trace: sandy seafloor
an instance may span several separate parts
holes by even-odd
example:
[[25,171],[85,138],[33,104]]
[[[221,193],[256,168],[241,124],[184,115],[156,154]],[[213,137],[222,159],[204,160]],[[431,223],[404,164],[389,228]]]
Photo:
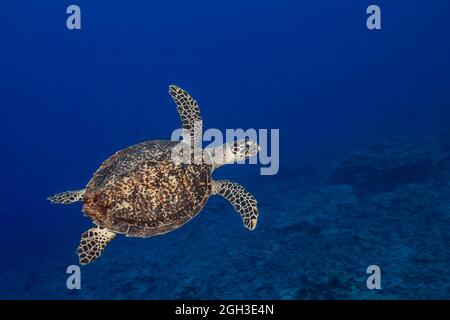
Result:
[[[87,219],[84,226],[52,225],[48,228],[61,231],[47,237],[30,239],[3,255],[1,298],[51,299],[445,299],[450,297],[450,278],[448,270],[450,263],[450,147],[448,133],[437,133],[420,137],[400,136],[389,139],[368,141],[333,150],[328,156],[312,154],[297,162],[283,163],[278,175],[256,180],[247,175],[239,180],[259,199],[260,217],[257,229],[252,233],[243,228],[240,218],[226,201],[217,197],[211,198],[202,212],[184,227],[165,235],[147,239],[116,238],[96,262],[82,268],[82,289],[70,291],[66,287],[66,266],[77,263],[75,252],[79,234],[90,225]],[[380,265],[382,274],[381,290],[368,290],[366,286],[366,267],[373,264]],[[80,205],[62,207],[52,206],[43,201],[35,206],[51,215],[80,215]]]

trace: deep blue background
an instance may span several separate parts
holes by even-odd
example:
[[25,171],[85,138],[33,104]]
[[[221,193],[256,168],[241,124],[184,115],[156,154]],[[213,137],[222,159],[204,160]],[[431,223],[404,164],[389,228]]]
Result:
[[[369,31],[366,27],[366,8],[374,1],[278,1],[272,0],[246,1],[75,1],[82,9],[82,31],[69,31],[65,25],[67,1],[33,1],[19,0],[2,3],[0,10],[0,141],[2,177],[0,181],[0,237],[2,285],[0,296],[8,298],[42,297],[49,298],[71,297],[65,289],[65,267],[77,261],[74,252],[80,235],[91,223],[81,215],[79,206],[65,207],[51,206],[44,200],[49,194],[83,187],[101,162],[117,150],[144,140],[168,137],[180,125],[176,109],[167,92],[168,85],[173,83],[188,90],[199,102],[206,128],[280,128],[280,164],[296,163],[307,156],[318,161],[340,146],[345,149],[352,141],[376,138],[383,139],[406,132],[424,136],[446,126],[450,115],[450,25],[449,21],[450,3],[443,0],[375,1],[382,9],[382,31]],[[231,228],[245,239],[253,235],[245,232],[236,217],[207,231],[202,226],[203,214],[178,233],[139,242],[140,247],[148,240],[149,250],[145,255],[151,255],[151,246],[158,246],[170,256],[171,244],[185,232],[196,230],[219,247],[231,239],[215,238],[214,229]],[[106,261],[92,266],[86,279],[95,290],[82,293],[75,297],[109,297],[176,298],[174,286],[165,291],[136,293],[135,288],[122,289],[96,282],[96,276]],[[256,166],[230,166],[217,171],[217,177],[226,177],[241,182],[261,198],[264,192],[256,186],[264,183],[267,192],[276,177],[260,176]],[[212,297],[258,297],[258,285],[238,288],[231,284],[213,293]],[[209,224],[217,223],[222,214],[214,212],[215,204],[227,209],[222,215],[232,216],[232,209],[220,200],[212,200],[205,210],[215,217]],[[163,272],[155,273],[150,265],[139,272],[151,274],[155,283],[164,282],[169,275]],[[217,263],[204,253],[205,268],[213,271]],[[174,250],[171,263],[177,271],[187,265],[177,261]],[[128,255],[110,249],[102,259],[111,254],[126,260]],[[274,287],[264,298],[284,298]],[[278,213],[267,209],[261,213],[274,219]],[[126,278],[133,268],[133,263],[128,270],[115,272]],[[125,248],[136,240],[116,240]],[[436,297],[450,296],[436,287]],[[186,297],[209,298],[204,292]],[[49,286],[59,287],[61,292],[50,292]],[[44,281],[39,280],[42,274],[51,275]],[[198,239],[187,239],[193,247]],[[131,256],[138,256],[142,251],[134,250]],[[154,258],[155,264],[168,256]],[[185,258],[189,261],[189,252],[183,251]],[[124,293],[112,297],[112,291]],[[192,266],[192,273],[201,272]],[[277,201],[297,201],[281,198]],[[265,275],[262,267],[258,276]]]

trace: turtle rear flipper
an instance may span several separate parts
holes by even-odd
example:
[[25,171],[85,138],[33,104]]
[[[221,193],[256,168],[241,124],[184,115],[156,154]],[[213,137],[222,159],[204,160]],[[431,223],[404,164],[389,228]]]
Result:
[[109,242],[115,237],[115,233],[103,228],[96,227],[87,230],[82,234],[79,246],[76,252],[79,257],[80,264],[84,265],[90,263],[101,255],[104,249]]
[[51,203],[56,204],[69,204],[80,201],[82,200],[85,192],[85,188],[81,190],[72,191],[68,191],[56,194],[51,196],[47,198]]
[[243,220],[244,226],[250,230],[254,230],[256,227],[258,216],[257,200],[246,190],[240,185],[236,183],[226,180],[220,180],[218,181],[213,181],[212,189],[214,194],[220,195],[227,199],[233,206],[236,211],[239,212]]

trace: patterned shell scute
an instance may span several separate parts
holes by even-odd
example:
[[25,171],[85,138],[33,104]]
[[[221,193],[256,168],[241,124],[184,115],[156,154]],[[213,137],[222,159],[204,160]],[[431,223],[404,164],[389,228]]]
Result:
[[180,226],[188,221],[200,211],[211,193],[211,167],[205,164],[177,164],[171,161],[171,150],[179,142],[167,141],[148,141],[125,149],[118,152],[104,162],[94,175],[87,187],[84,197],[83,212],[92,219],[98,225],[119,233],[123,233],[130,236],[145,237],[152,236],[168,232]]

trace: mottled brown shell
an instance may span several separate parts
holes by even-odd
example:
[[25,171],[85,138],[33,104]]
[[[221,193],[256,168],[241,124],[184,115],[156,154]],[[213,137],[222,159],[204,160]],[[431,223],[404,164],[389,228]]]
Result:
[[211,193],[211,166],[204,164],[176,164],[171,161],[171,150],[179,142],[167,141],[148,141],[122,150],[113,155],[102,164],[88,184],[83,200],[84,201],[83,212],[99,226],[107,228],[112,231],[125,234],[129,236],[144,237],[152,236],[168,232],[179,227],[191,219],[202,209]]

